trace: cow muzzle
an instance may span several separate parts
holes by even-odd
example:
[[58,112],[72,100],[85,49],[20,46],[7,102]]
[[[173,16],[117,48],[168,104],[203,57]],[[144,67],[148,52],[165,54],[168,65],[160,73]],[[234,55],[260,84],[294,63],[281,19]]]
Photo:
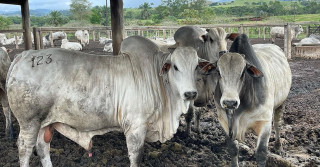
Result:
[[190,92],[185,92],[184,94],[185,100],[192,100],[196,99],[198,93],[196,92],[198,91],[188,91]]
[[224,100],[223,103],[223,108],[231,110],[237,109],[238,107],[238,102],[235,100]]

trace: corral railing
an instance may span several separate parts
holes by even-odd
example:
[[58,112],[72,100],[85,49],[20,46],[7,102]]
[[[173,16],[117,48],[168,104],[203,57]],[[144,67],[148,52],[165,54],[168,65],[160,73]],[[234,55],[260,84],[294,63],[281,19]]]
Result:
[[[291,59],[291,31],[287,31],[294,25],[302,25],[305,31],[306,36],[310,36],[308,31],[310,26],[319,26],[320,22],[301,22],[299,23],[295,23],[259,24],[226,24],[204,25],[198,25],[199,27],[204,28],[208,28],[221,27],[225,29],[227,33],[237,32],[238,33],[243,33],[247,34],[251,38],[264,38],[262,39],[270,38],[270,31],[271,27],[279,26],[285,28],[284,48],[287,58]],[[96,41],[99,37],[104,36],[112,39],[111,27],[74,27],[70,28],[56,27],[34,27],[33,30],[35,49],[44,48],[42,38],[44,34],[47,35],[47,34],[52,35],[53,32],[59,31],[63,31],[73,37],[75,31],[80,30],[88,30],[91,35],[91,40]],[[124,37],[135,35],[140,35],[149,38],[161,38],[165,39],[173,36],[176,30],[182,26],[140,26],[138,27],[125,27]],[[12,33],[23,32],[23,30],[0,30],[0,33]],[[50,40],[51,46],[53,46],[53,42],[54,41]]]

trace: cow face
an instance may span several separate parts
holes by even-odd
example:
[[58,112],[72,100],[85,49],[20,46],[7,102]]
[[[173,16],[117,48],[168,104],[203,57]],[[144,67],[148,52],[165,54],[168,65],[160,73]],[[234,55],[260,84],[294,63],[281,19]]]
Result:
[[262,77],[263,75],[261,71],[254,66],[250,64],[245,60],[245,56],[241,54],[235,53],[226,53],[220,57],[217,63],[217,69],[220,75],[219,82],[220,89],[222,95],[220,101],[220,105],[225,109],[233,110],[238,108],[240,104],[240,100],[239,96],[240,92],[242,89],[247,75],[249,75],[249,77]]
[[171,88],[176,95],[180,96],[183,100],[187,101],[196,99],[198,94],[195,83],[196,79],[196,74],[199,70],[204,75],[208,75],[213,69],[213,65],[207,61],[202,59],[198,58],[196,50],[191,47],[179,47],[169,56],[168,56],[160,72],[160,76],[166,74],[168,78]]

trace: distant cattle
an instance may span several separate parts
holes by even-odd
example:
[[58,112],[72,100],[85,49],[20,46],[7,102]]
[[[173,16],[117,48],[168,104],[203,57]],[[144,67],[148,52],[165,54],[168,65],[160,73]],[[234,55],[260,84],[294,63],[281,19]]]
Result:
[[[52,39],[54,43],[56,41],[59,40],[67,39],[67,35],[66,33],[62,31],[57,31],[59,32],[53,32],[52,35]],[[47,34],[47,35],[43,37],[43,42],[44,46],[49,46],[51,42],[49,41],[51,41],[51,37],[50,34]]]
[[[272,27],[270,31],[270,34],[272,39],[272,43],[274,43],[276,38],[284,39],[284,27]],[[303,32],[303,29],[301,25],[293,25],[291,28],[291,39],[297,38],[300,33]]]
[[104,37],[99,37],[99,43],[101,44],[105,44],[110,43],[110,40],[112,43],[112,39]]
[[70,50],[74,50],[78,51],[82,50],[82,45],[76,42],[69,42],[67,39],[63,39],[62,41],[61,48]]
[[303,38],[299,43],[295,43],[293,44],[299,46],[304,45],[319,45],[320,43],[320,37],[319,35],[311,34],[309,37],[305,38]]
[[[210,29],[202,29],[196,26],[183,26],[178,29],[174,35],[174,38],[176,42],[176,46],[190,46],[198,50],[197,55],[198,53],[199,57],[210,61],[211,62],[215,62],[219,59],[219,54],[225,53],[227,50],[227,40],[226,42],[227,35],[224,29],[219,27]],[[194,102],[194,106],[201,107],[212,106],[213,94],[214,90],[212,89],[217,81],[214,73],[213,75],[207,76],[197,75],[196,82],[199,94],[198,98]],[[191,104],[188,113],[186,117],[187,127],[187,132],[190,133],[191,129],[191,121],[193,117],[194,113],[194,108]],[[195,112],[196,116],[195,123],[197,133],[200,132],[200,128],[199,124],[200,118],[200,112]]]
[[265,166],[266,164],[268,150],[267,148],[272,127],[272,118],[274,122],[276,143],[276,148],[281,148],[280,137],[281,118],[284,108],[283,104],[290,90],[292,77],[289,65],[283,51],[278,46],[271,44],[258,44],[251,46],[248,38],[244,33],[235,39],[228,53],[223,54],[217,61],[215,69],[219,74],[218,84],[215,89],[214,100],[217,111],[218,119],[228,136],[227,142],[231,159],[231,166],[238,166],[238,156],[239,150],[238,141],[244,141],[246,130],[251,129],[258,135],[255,157],[259,166]]
[[35,145],[42,166],[52,166],[50,158],[50,142],[52,138],[52,131],[56,130],[89,151],[92,147],[92,137],[112,131],[119,130],[125,133],[130,162],[131,166],[138,166],[143,152],[143,146],[145,141],[153,142],[157,141],[164,142],[172,138],[177,131],[180,115],[186,112],[190,102],[197,97],[194,76],[197,70],[206,75],[213,64],[198,57],[195,49],[188,47],[179,47],[171,54],[161,52],[157,46],[150,40],[137,36],[127,38],[122,42],[119,55],[113,56],[90,55],[85,53],[54,48],[36,51],[32,50],[25,51],[18,55],[12,64],[8,73],[7,86],[8,97],[11,109],[19,123],[20,131],[17,144],[18,144],[20,166],[29,166],[29,160]]
[[89,44],[89,34],[88,30],[77,30],[75,33],[76,38],[80,44],[84,47],[84,46]]
[[108,52],[113,52],[113,49],[112,40],[108,40],[110,41],[106,42],[104,47],[103,51]]
[[7,75],[11,62],[10,58],[7,52],[8,50],[4,47],[0,47],[0,100],[3,112],[5,116],[6,120],[6,128],[5,133],[6,131],[6,136],[13,138],[13,129],[11,119],[11,113],[7,97],[6,85],[6,81]]

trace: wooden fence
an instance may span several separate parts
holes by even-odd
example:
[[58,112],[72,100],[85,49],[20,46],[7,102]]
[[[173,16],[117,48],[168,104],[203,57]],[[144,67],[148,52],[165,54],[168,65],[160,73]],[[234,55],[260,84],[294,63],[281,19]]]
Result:
[[[280,26],[285,28],[284,50],[288,59],[292,58],[291,57],[291,31],[287,31],[294,25],[303,25],[306,34],[309,35],[310,25],[319,26],[320,22],[301,22],[299,23],[292,23],[270,24],[227,24],[205,25],[198,25],[199,27],[204,28],[208,28],[221,27],[225,29],[227,33],[235,32],[247,34],[249,37],[261,38],[265,39],[270,37],[270,27]],[[46,27],[34,27],[33,29],[34,41],[35,49],[43,49],[44,47],[42,37],[43,39],[44,34],[52,36],[52,33],[58,31],[63,31],[67,33],[73,33],[78,30],[88,30],[91,35],[92,33],[92,40],[95,41],[101,36],[105,36],[108,38],[112,38],[111,27],[76,27],[70,28],[56,27],[52,28]],[[180,26],[144,26],[140,27],[125,27],[124,39],[126,36],[139,35],[149,38],[161,38],[165,39],[173,36],[175,32]],[[0,33],[14,33],[23,32],[23,30],[0,30]],[[50,39],[51,46],[53,46],[53,42],[52,38],[48,38]]]

